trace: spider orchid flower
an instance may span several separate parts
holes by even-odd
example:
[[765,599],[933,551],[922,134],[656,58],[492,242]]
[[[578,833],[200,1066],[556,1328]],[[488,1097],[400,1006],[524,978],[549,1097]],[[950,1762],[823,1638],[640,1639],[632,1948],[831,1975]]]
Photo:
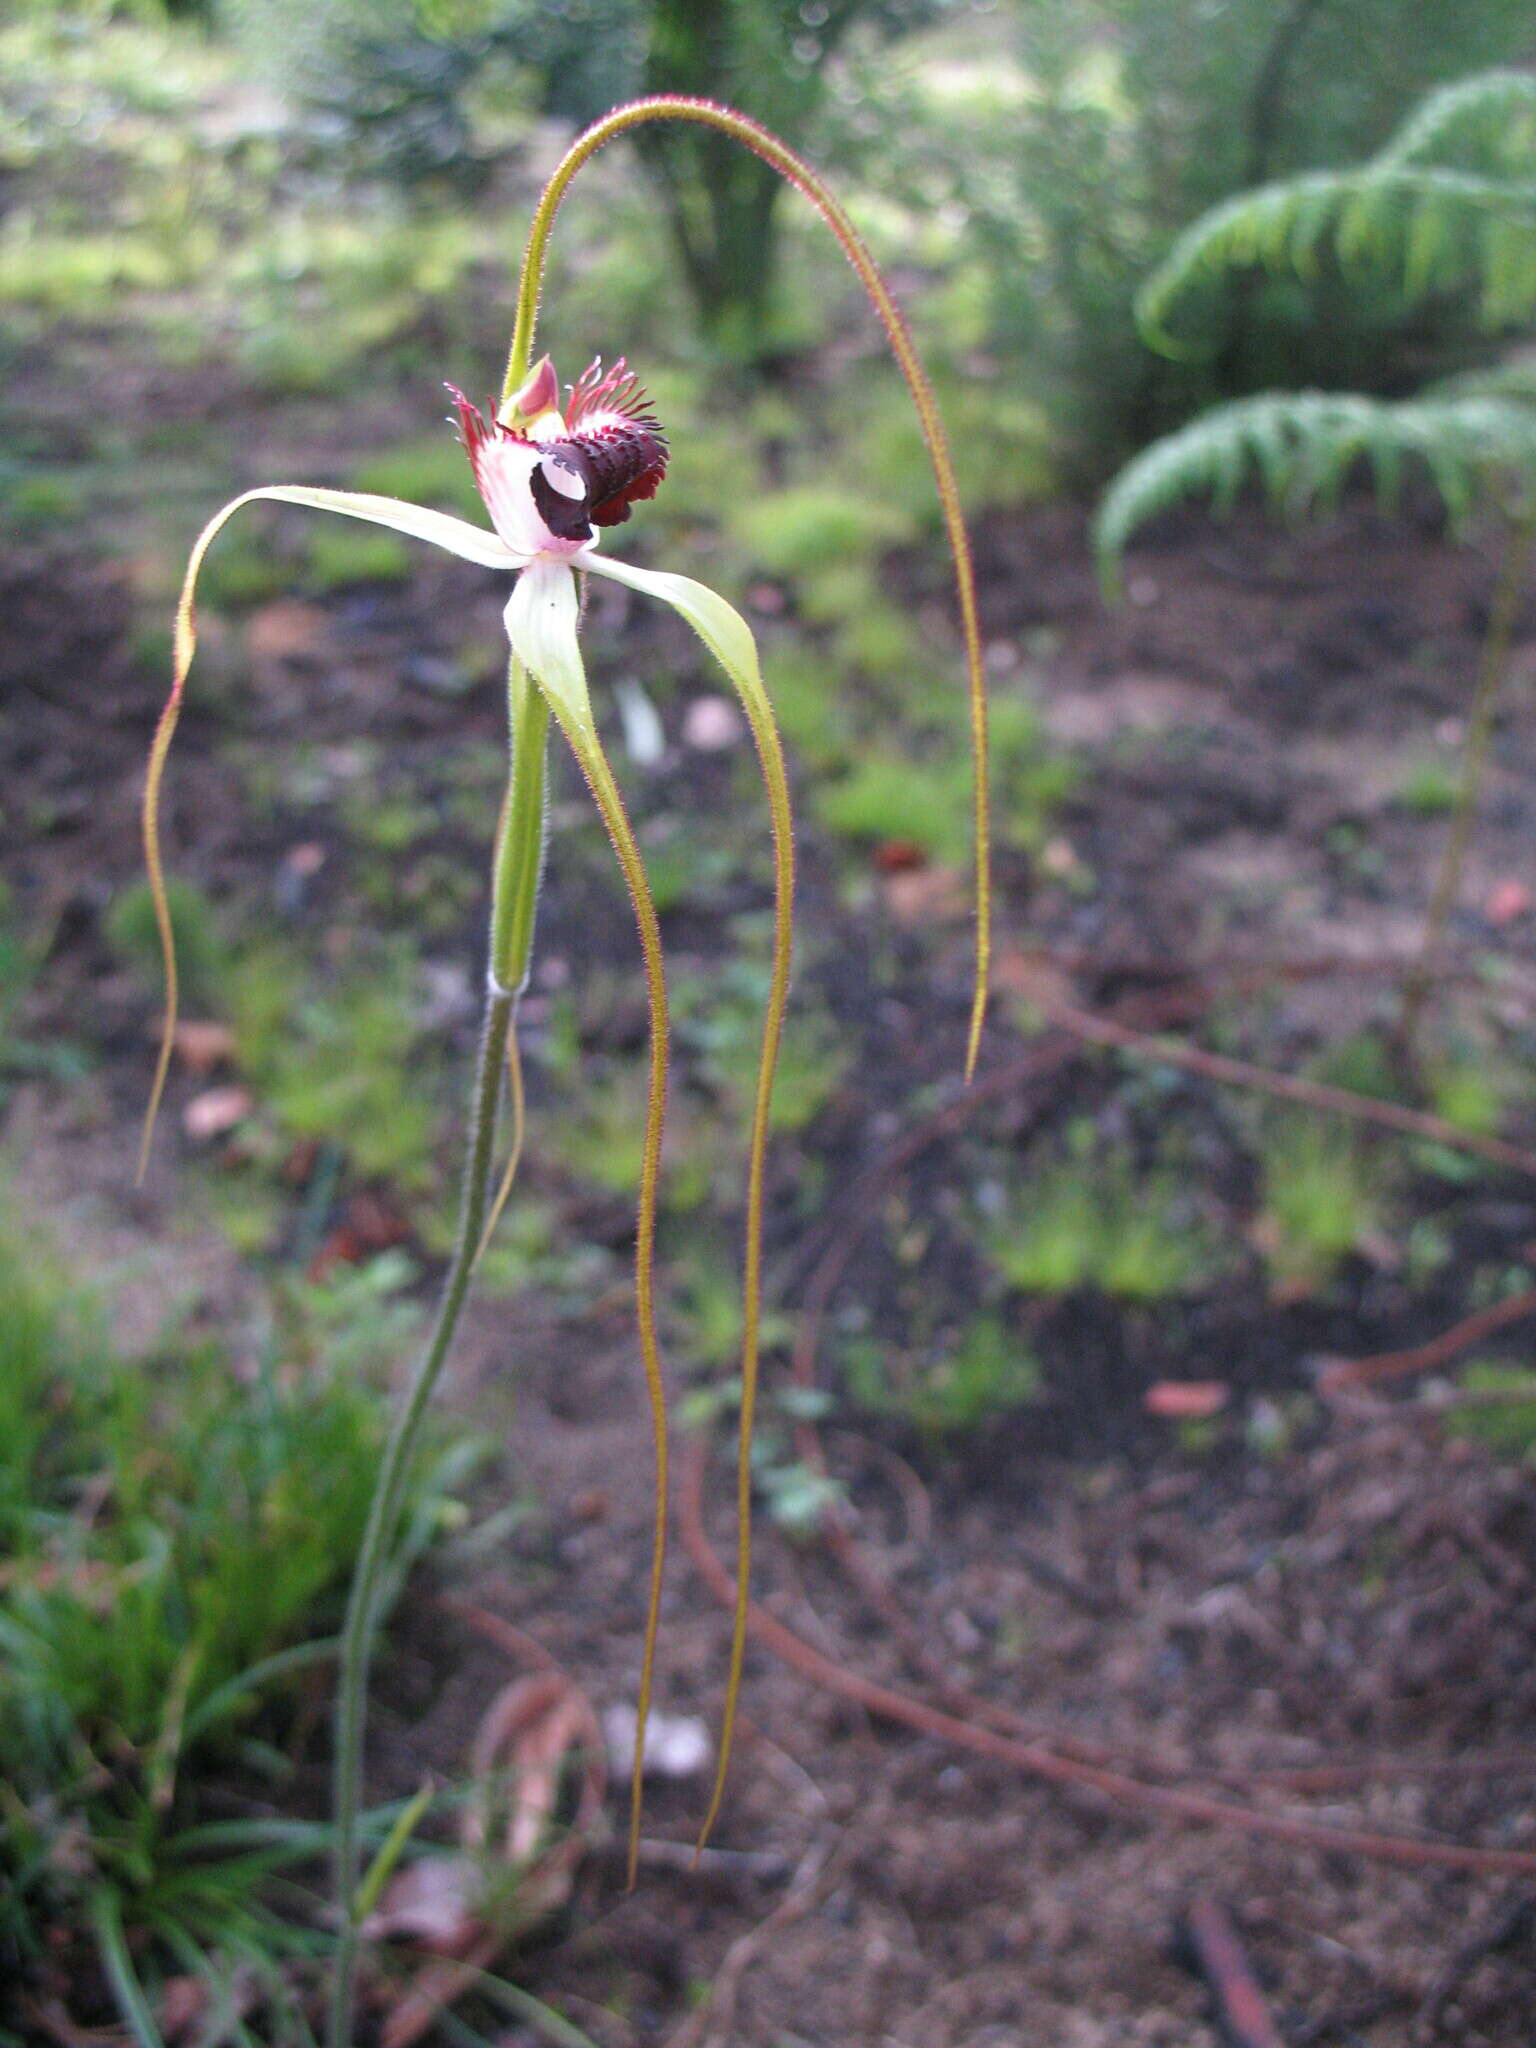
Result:
[[[559,722],[613,831],[618,796],[598,738],[578,638],[579,599],[576,571],[599,575],[668,603],[691,626],[724,670],[742,701],[767,768],[779,751],[751,630],[733,607],[706,586],[682,576],[647,570],[600,553],[600,530],[629,520],[632,504],[653,498],[669,465],[668,442],[641,386],[622,358],[606,371],[596,359],[568,391],[563,410],[554,367],[546,355],[502,406],[482,413],[450,385],[464,444],[492,525],[490,531],[438,510],[375,494],[285,484],[255,488],[230,501],[206,526],[192,550],[177,614],[173,686],[151,748],[144,807],[145,851],[152,887],[163,896],[158,817],[161,780],[196,645],[196,582],[209,547],[235,511],[254,501],[274,501],[337,513],[428,542],[461,559],[517,578],[504,614],[513,660],[514,694],[530,678]],[[168,919],[161,919],[167,971],[166,1020],[140,1164],[141,1175],[168,1064],[178,1002]]]
[[[646,871],[594,721],[578,637],[580,602],[576,572],[598,574],[671,605],[719,663],[742,702],[759,754],[773,830],[775,906],[773,964],[748,1155],[739,1519],[745,1535],[750,1496],[747,1458],[757,1361],[764,1175],[769,1095],[782,1031],[790,964],[793,859],[788,791],[782,753],[750,628],[724,599],[691,578],[639,568],[600,553],[600,531],[628,520],[633,504],[653,498],[667,471],[668,443],[640,384],[621,358],[609,371],[595,360],[559,405],[560,387],[547,356],[500,407],[482,413],[452,387],[460,430],[491,530],[427,507],[373,494],[286,485],[252,489],[226,505],[204,529],[191,553],[177,615],[173,685],[151,747],[143,810],[145,856],[159,922],[166,976],[165,1022],[141,1152],[141,1175],[168,1069],[177,1013],[177,975],[159,844],[159,790],[196,644],[194,593],[205,553],[231,516],[249,502],[267,500],[337,513],[424,540],[468,562],[516,577],[504,615],[510,645],[509,696],[517,770],[531,713],[541,701],[558,722],[595,796],[634,905],[645,963],[651,1023],[651,1069],[637,1219],[636,1288],[639,1334],[655,1434],[658,1508],[637,1723],[643,1732],[649,1705],[667,1523],[667,1429],[654,1301],[654,1238],[667,1059],[667,1008],[659,929]],[[541,847],[542,775],[532,825],[519,831],[512,793],[498,834],[497,887],[508,848],[521,862],[514,944],[499,943],[504,924],[494,901],[489,994],[502,1010],[514,1114],[513,1154],[479,1243],[483,1250],[507,1192],[521,1147],[521,1090],[514,1007],[526,970]],[[349,1613],[338,1751],[343,1870],[354,1860],[361,1693],[378,1556],[372,1519]],[[711,1815],[718,1806],[742,1661],[747,1553],[744,1545],[731,1678]],[[374,1509],[379,1528],[387,1528],[402,1446],[413,1428],[408,1407],[390,1448]],[[446,1345],[472,1265],[455,1259],[438,1329]],[[637,1732],[631,1827],[631,1878],[638,1835],[643,1737]],[[428,1390],[442,1358],[435,1338],[417,1384]]]

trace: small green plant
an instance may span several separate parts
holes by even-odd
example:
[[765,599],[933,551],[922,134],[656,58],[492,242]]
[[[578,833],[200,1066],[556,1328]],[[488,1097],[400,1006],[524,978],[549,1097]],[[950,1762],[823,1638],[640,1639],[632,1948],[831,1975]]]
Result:
[[857,1406],[872,1413],[899,1418],[929,1440],[940,1441],[970,1434],[1040,1400],[1043,1380],[1038,1362],[1020,1336],[999,1316],[988,1313],[977,1316],[957,1333],[912,1355],[868,1337],[858,1337],[845,1344],[842,1359],[850,1396]]
[[[807,1540],[822,1530],[827,1516],[847,1504],[842,1483],[807,1462],[797,1451],[792,1435],[795,1423],[823,1420],[832,1408],[831,1398],[824,1390],[790,1385],[771,1390],[765,1396],[752,1447],[751,1475],[772,1519],[790,1538]],[[695,1388],[680,1405],[679,1422],[683,1428],[704,1428],[724,1416],[740,1412],[743,1385],[738,1377]]]
[[1261,1197],[1255,1236],[1266,1258],[1274,1287],[1284,1292],[1314,1293],[1327,1284],[1342,1261],[1354,1251],[1379,1218],[1379,1177],[1373,1172],[1354,1133],[1345,1127],[1298,1115],[1281,1115],[1268,1120],[1263,1135],[1260,1162]]
[[890,510],[866,497],[823,486],[804,486],[766,495],[742,507],[736,518],[744,542],[752,555],[768,573],[797,578],[813,577],[831,565],[866,565],[873,561],[882,543],[902,532],[901,522]]
[[[740,1353],[742,1338],[742,1304],[727,1246],[708,1244],[696,1247],[679,1262],[673,1289],[679,1354],[694,1374],[725,1373]],[[760,1324],[760,1345],[766,1350],[788,1343],[793,1329],[787,1318],[768,1311]],[[694,1408],[695,1419],[702,1419],[703,1410]],[[739,1382],[717,1381],[716,1385],[733,1384],[739,1389]]]
[[[235,952],[217,996],[217,1011],[231,1023],[238,1069],[251,1088],[258,1110],[288,1139],[318,1139],[341,1147],[361,1175],[384,1177],[417,1192],[434,1185],[434,1150],[444,1113],[443,1063],[424,1030],[419,969],[412,955],[398,943],[367,946],[324,984],[304,990],[299,961],[291,951],[264,941]],[[401,1092],[398,1075],[408,1066],[413,1077],[409,1092]]]
[[[768,991],[768,967],[742,958],[725,968],[720,989],[707,989],[699,977],[677,976],[673,1002],[677,1038],[697,1054],[701,1073],[726,1107],[739,1113],[749,1108],[756,1079],[758,1022]],[[770,1115],[773,1130],[793,1133],[809,1125],[836,1091],[850,1061],[827,1016],[803,1004],[798,1014],[786,1022]]]
[[1459,1059],[1448,1060],[1436,1068],[1431,1077],[1430,1090],[1434,1113],[1458,1130],[1485,1136],[1495,1133],[1503,1117],[1508,1079],[1471,1053]]
[[1536,1463],[1536,1371],[1510,1362],[1473,1360],[1464,1365],[1457,1379],[1458,1394],[1468,1398],[1446,1416],[1446,1428],[1450,1435],[1480,1442],[1500,1454]]
[[[326,1830],[280,1817],[272,1799],[295,1771],[310,1677],[335,1659],[349,1560],[360,1540],[388,1419],[386,1363],[411,1330],[397,1307],[399,1275],[355,1273],[331,1288],[290,1288],[249,1380],[213,1345],[171,1336],[144,1362],[113,1356],[88,1293],[7,1220],[0,1227],[0,1812],[0,2029],[19,2026],[34,1965],[64,1966],[82,2023],[96,1997],[116,1993],[141,2038],[169,1978],[195,1976],[217,2013],[245,1981],[258,2003],[247,2015],[275,2048],[298,2048],[305,2038],[299,1992],[319,1982],[333,1942],[317,1913],[294,1912],[291,1870],[318,1860]],[[391,1553],[386,1597],[435,1533],[477,1447],[435,1448],[414,1460]]]
[[[963,766],[927,763],[921,768],[909,756],[867,746],[854,753],[845,776],[816,788],[812,800],[819,820],[832,831],[855,838],[908,840],[933,859],[958,863],[967,848],[963,825]],[[991,706],[989,739],[996,827],[1000,842],[1031,849],[1043,842],[1053,815],[1077,783],[1079,770],[1071,758],[1047,745],[1037,710],[1026,696],[999,697]]]
[[1100,1239],[1100,1220],[1092,1169],[1085,1161],[1042,1171],[1032,1178],[1025,1210],[1016,1224],[991,1223],[984,1239],[990,1257],[1009,1286],[1031,1293],[1061,1295],[1086,1285],[1095,1270]]
[[1447,765],[1435,761],[1425,761],[1409,769],[1393,798],[1394,806],[1421,818],[1434,818],[1454,812],[1458,799],[1458,781]]
[[309,539],[305,580],[310,589],[321,595],[360,583],[403,583],[409,574],[410,558],[402,543],[393,534],[354,534],[349,530],[317,527]]
[[42,1075],[60,1080],[77,1079],[88,1067],[86,1052],[68,1038],[30,1034],[24,1027],[25,1003],[51,943],[51,932],[36,933],[26,930],[16,912],[9,886],[0,880],[0,1106],[14,1082]]
[[[230,957],[214,907],[204,892],[190,882],[174,878],[167,887],[166,909],[178,954],[187,1002],[203,1013],[217,1006],[229,973]],[[148,883],[139,883],[123,889],[114,898],[106,916],[106,936],[115,953],[147,984],[151,986],[159,972],[161,937],[154,892]]]
[[82,493],[77,485],[64,478],[9,463],[0,463],[0,529],[9,529],[28,539],[77,523],[83,509]]
[[1162,1169],[1137,1177],[1124,1165],[1086,1155],[1042,1171],[1018,1200],[1018,1221],[991,1222],[984,1237],[988,1254],[1010,1286],[1029,1293],[1060,1294],[1087,1287],[1128,1302],[1161,1300],[1196,1288],[1208,1277],[1217,1256],[1210,1237],[1172,1173]]

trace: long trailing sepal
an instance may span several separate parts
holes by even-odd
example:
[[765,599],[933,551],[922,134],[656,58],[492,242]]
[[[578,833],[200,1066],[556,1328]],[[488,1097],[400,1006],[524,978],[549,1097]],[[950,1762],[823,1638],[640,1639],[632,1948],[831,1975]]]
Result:
[[[931,463],[952,555],[965,650],[974,766],[976,965],[964,1069],[967,1082],[975,1071],[986,1007],[991,953],[990,816],[987,783],[987,705],[972,561],[949,448],[931,386],[900,314],[869,251],[846,212],[814,171],[770,131],[732,110],[701,99],[664,94],[615,109],[577,138],[550,177],[534,216],[520,281],[518,307],[504,385],[507,403],[516,403],[529,378],[534,330],[550,234],[559,206],[576,172],[608,141],[646,122],[672,119],[712,126],[767,161],[822,214],[875,308],[912,397]],[[793,858],[787,787],[777,733],[761,680],[750,632],[737,614],[711,591],[685,578],[655,575],[594,555],[584,566],[673,603],[719,659],[743,700],[758,749],[773,821],[776,885],[774,964],[753,1115],[743,1307],[742,1424],[738,1468],[739,1562],[730,1674],[717,1775],[700,1841],[706,1840],[720,1807],[744,1655],[750,1552],[750,1443],[756,1383],[760,1290],[763,1170],[769,1103],[789,977]]]
[[144,856],[164,965],[165,1007],[158,1057],[142,1131],[136,1178],[142,1182],[170,1064],[179,1008],[179,976],[160,845],[160,798],[167,757],[176,729],[197,642],[195,606],[197,582],[209,548],[234,514],[253,502],[272,501],[336,513],[389,528],[480,565],[505,570],[516,569],[520,562],[497,536],[450,515],[380,495],[300,486],[267,486],[244,492],[224,506],[204,527],[191,551],[175,618],[172,687],[156,728],[149,756],[141,815]]
[[713,127],[769,163],[822,217],[854,270],[879,319],[910,394],[930,460],[952,558],[965,655],[975,777],[974,794],[976,965],[964,1071],[967,1082],[973,1077],[986,1010],[991,950],[990,816],[987,782],[988,749],[985,680],[972,559],[951,455],[935,395],[902,316],[869,249],[842,204],[812,168],[773,132],[733,109],[686,95],[655,95],[612,109],[575,139],[548,180],[535,213],[524,258],[504,388],[509,401],[527,380],[549,241],[558,209],[576,173],[608,142],[647,122],[673,120]]
[[750,1590],[751,1534],[751,1451],[758,1382],[765,1168],[771,1098],[782,1037],[791,970],[794,884],[793,824],[783,752],[751,629],[729,603],[705,585],[678,575],[641,569],[624,562],[595,557],[586,566],[612,580],[669,604],[694,630],[728,677],[745,710],[758,752],[770,814],[775,874],[773,951],[752,1113],[747,1169],[740,1408],[737,1467],[737,1571],[729,1670],[715,1776],[697,1847],[705,1847],[720,1810],[732,1746],[744,1661]]
[[628,1852],[628,1882],[633,1885],[637,1871],[645,1737],[650,1712],[669,1519],[669,1448],[665,1391],[655,1312],[655,1241],[669,1048],[669,1019],[659,923],[646,870],[621,795],[594,725],[577,631],[579,604],[574,575],[566,563],[535,563],[519,579],[505,613],[513,652],[546,698],[589,785],[608,832],[634,909],[646,974],[650,1038],[647,1106],[638,1200],[635,1262],[637,1320],[653,1431],[656,1501],[652,1559],[636,1723]]

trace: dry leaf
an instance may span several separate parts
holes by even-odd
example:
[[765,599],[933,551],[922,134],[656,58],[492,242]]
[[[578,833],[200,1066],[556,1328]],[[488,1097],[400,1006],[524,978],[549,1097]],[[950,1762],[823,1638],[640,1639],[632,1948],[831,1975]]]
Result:
[[1142,1398],[1147,1413],[1166,1419],[1181,1420],[1203,1420],[1215,1415],[1227,1404],[1230,1391],[1226,1383],[1219,1381],[1183,1381],[1163,1380],[1149,1385]]
[[471,1857],[462,1853],[427,1854],[406,1865],[391,1879],[376,1910],[366,1918],[362,1930],[366,1938],[408,1937],[444,1955],[461,1956],[486,1931],[479,1911],[484,1891],[483,1873]]
[[[498,1775],[509,1785],[510,1805],[502,1841],[508,1861],[523,1864],[540,1848],[555,1810],[563,1768],[568,1758],[584,1755],[589,1779],[595,1766],[600,1777],[603,1742],[589,1701],[563,1674],[551,1671],[513,1682],[498,1694],[479,1727],[470,1756],[475,1778],[485,1787]],[[476,1848],[488,1841],[492,1818],[485,1794],[467,1809],[461,1833],[467,1847]]]
[[1486,916],[1491,923],[1500,927],[1510,924],[1526,914],[1531,907],[1532,899],[1531,891],[1525,884],[1513,878],[1507,878],[1497,883],[1489,893],[1485,908]]
[[183,1128],[190,1138],[203,1142],[225,1135],[252,1113],[256,1103],[249,1090],[236,1084],[203,1091],[188,1102],[182,1113]]
[[[410,1933],[447,1953],[421,1971],[390,2011],[381,2031],[382,2048],[410,2048],[433,2026],[439,2014],[493,1961],[512,1933],[564,1905],[587,1839],[599,1823],[606,1784],[601,1736],[591,1704],[563,1673],[552,1669],[507,1685],[494,1697],[470,1751],[478,1796],[466,1807],[459,1830],[463,1853],[423,1857],[391,1882],[368,1931]],[[490,1924],[482,1916],[492,1855],[503,1856],[517,1873],[510,1915]],[[575,1812],[565,1829],[550,1839],[567,1763],[580,1772]]]
[[177,1024],[173,1039],[174,1049],[184,1064],[195,1074],[205,1074],[221,1063],[233,1059],[236,1051],[235,1036],[228,1026],[214,1021],[183,1019]]

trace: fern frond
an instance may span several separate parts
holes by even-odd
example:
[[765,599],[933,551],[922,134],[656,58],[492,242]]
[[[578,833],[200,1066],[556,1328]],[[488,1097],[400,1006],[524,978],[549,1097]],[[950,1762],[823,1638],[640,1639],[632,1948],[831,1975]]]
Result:
[[1380,165],[1435,164],[1482,168],[1510,177],[1528,176],[1530,163],[1536,156],[1536,73],[1501,69],[1472,75],[1433,91],[1413,110],[1375,160]]
[[1536,408],[1536,348],[1528,348],[1513,353],[1498,363],[1459,373],[1434,382],[1421,392],[1421,398],[1436,401],[1477,398],[1509,399]]
[[1122,556],[1133,534],[1157,513],[1189,498],[1208,497],[1219,511],[1229,511],[1246,485],[1258,481],[1272,506],[1294,519],[1331,508],[1348,479],[1364,465],[1379,503],[1392,510],[1405,470],[1413,466],[1433,484],[1454,526],[1463,524],[1481,500],[1513,492],[1536,493],[1536,403],[1464,387],[1397,403],[1335,393],[1266,394],[1215,408],[1184,428],[1156,442],[1123,469],[1105,494],[1095,521],[1094,542],[1104,588],[1116,592]]
[[1233,271],[1256,268],[1314,279],[1325,248],[1344,267],[1392,277],[1410,303],[1437,292],[1470,292],[1481,324],[1491,331],[1515,325],[1536,311],[1536,75],[1491,71],[1429,96],[1378,156],[1361,166],[1276,181],[1232,197],[1203,215],[1184,232],[1138,296],[1136,317],[1149,344],[1174,357],[1206,353],[1217,344],[1174,332],[1173,316],[1201,295]]

